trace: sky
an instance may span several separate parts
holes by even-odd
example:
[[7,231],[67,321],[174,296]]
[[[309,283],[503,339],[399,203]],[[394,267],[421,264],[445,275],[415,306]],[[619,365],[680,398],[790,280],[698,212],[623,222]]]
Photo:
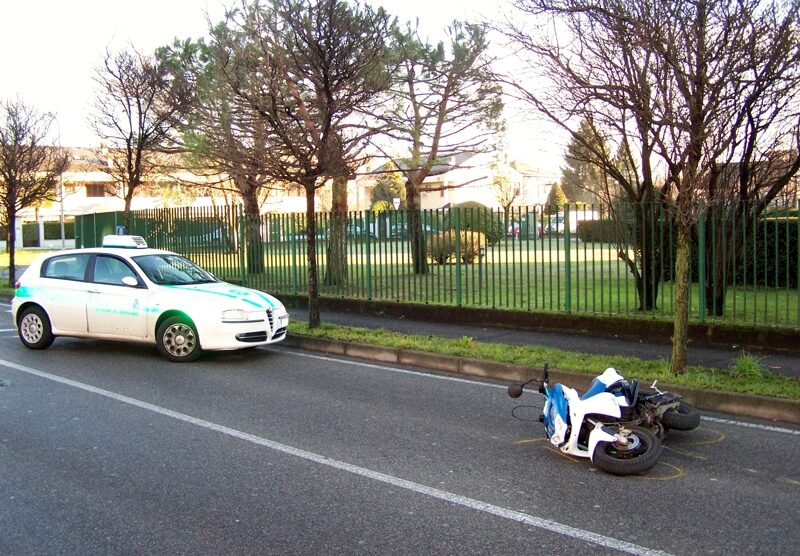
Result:
[[[224,8],[235,0],[33,0],[0,0],[0,101],[20,99],[40,112],[55,112],[57,124],[53,126],[53,142],[66,146],[93,147],[98,143],[86,120],[91,109],[94,87],[93,75],[107,49],[114,52],[132,45],[142,52],[150,52],[159,46],[171,43],[174,38],[200,37],[206,34],[209,20],[216,22],[222,19]],[[456,19],[478,20],[497,14],[498,1],[474,0],[368,0],[372,6],[381,5],[402,21],[419,19],[420,30],[435,40],[446,25]],[[552,138],[535,125],[512,115],[509,127],[509,141],[512,155],[530,163],[554,170],[558,168],[563,146],[553,144]],[[487,8],[495,13],[486,13]]]

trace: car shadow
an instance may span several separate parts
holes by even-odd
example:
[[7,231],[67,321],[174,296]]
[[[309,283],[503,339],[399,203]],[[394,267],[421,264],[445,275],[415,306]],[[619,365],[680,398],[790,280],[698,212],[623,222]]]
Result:
[[[157,360],[166,363],[170,362],[160,355],[155,345],[120,341],[58,337],[54,343],[46,352],[63,357],[84,357],[89,352],[107,357],[109,362],[115,356],[139,360],[143,362]],[[254,346],[237,350],[215,351],[207,351],[191,364],[241,363],[264,360],[275,355],[268,350],[258,348],[262,346]],[[180,366],[185,363],[171,363]]]

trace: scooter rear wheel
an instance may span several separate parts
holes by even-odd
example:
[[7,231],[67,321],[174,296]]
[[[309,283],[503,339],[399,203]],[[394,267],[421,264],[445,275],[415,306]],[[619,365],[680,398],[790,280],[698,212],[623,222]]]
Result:
[[691,405],[681,401],[676,409],[669,410],[664,413],[661,420],[662,425],[667,428],[676,430],[685,431],[691,430],[695,428],[699,425],[701,418],[700,411]]
[[662,449],[661,442],[655,434],[645,428],[637,426],[615,427],[615,432],[623,434],[628,441],[626,445],[614,442],[598,442],[592,455],[592,461],[600,469],[613,475],[628,475],[641,473],[651,468],[658,462]]

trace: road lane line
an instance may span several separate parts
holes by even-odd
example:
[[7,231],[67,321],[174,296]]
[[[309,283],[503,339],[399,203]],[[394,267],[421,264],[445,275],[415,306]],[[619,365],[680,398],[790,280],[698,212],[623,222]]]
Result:
[[364,362],[354,359],[339,358],[328,356],[318,355],[294,349],[281,347],[280,348],[270,347],[265,350],[277,353],[288,353],[302,357],[326,361],[349,364],[362,367],[389,371],[401,374],[406,374],[435,379],[501,389],[507,389],[507,385],[493,384],[473,379],[463,378],[441,374],[434,374],[431,372],[418,371]]
[[738,421],[727,419],[702,415],[703,420],[717,423],[734,425],[744,427],[758,429],[768,431],[800,436],[800,430],[789,429],[785,428]]
[[[405,374],[415,375],[424,377],[470,384],[494,388],[506,389],[507,385],[494,384],[477,380],[468,379],[405,369],[341,358],[313,354],[289,348],[279,347],[281,348],[271,347],[265,349],[277,353],[289,353],[293,355],[320,360],[350,364],[367,368],[371,368]],[[714,417],[702,415],[702,419],[707,421],[786,434],[800,436],[800,430],[791,429]]]
[[502,507],[358,466],[227,427],[107,390],[0,359],[0,365],[12,369],[65,385],[216,432],[312,462],[457,505],[482,512],[505,519],[522,523],[588,543],[636,555],[669,556],[666,552],[651,549],[631,543],[534,516],[518,511]]

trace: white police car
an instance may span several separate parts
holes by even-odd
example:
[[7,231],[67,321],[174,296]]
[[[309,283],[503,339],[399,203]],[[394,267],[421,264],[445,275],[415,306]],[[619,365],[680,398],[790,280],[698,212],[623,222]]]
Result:
[[175,253],[149,248],[140,236],[105,236],[103,247],[68,250],[40,256],[29,266],[18,280],[12,306],[13,320],[23,344],[32,349],[48,348],[56,336],[121,340],[156,344],[159,352],[169,360],[178,362],[195,360],[206,350],[230,350],[270,344],[285,339],[289,317],[284,306],[275,297],[259,291],[223,282],[189,260]]

